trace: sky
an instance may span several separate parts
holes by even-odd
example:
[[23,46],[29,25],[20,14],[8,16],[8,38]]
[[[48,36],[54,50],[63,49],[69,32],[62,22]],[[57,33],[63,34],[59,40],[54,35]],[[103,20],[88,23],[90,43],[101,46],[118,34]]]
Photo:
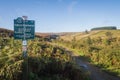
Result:
[[118,26],[116,27],[120,29],[120,0],[0,0],[0,28],[5,28],[13,30],[14,28],[14,22],[13,20],[23,16],[28,16],[28,20],[35,20],[35,31],[38,32],[81,32],[86,30],[90,30],[91,28],[105,26]]

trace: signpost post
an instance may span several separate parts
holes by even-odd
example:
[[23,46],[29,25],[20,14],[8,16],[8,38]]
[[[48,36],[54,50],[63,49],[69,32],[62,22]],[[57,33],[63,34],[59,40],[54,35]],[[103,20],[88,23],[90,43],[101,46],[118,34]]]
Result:
[[18,17],[18,18],[14,20],[14,39],[21,39],[23,41],[22,44],[23,45],[22,48],[23,53],[24,63],[23,71],[26,71],[24,72],[23,73],[23,80],[28,80],[28,62],[27,47],[27,40],[30,39],[34,39],[35,33],[35,21],[33,20],[27,20],[27,17],[25,16],[21,17]]

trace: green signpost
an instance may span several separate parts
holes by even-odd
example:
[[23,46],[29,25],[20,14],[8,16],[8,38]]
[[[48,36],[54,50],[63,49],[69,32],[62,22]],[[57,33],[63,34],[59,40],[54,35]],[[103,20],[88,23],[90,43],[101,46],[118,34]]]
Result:
[[24,73],[23,71],[23,80],[29,80],[28,77],[28,62],[27,47],[27,40],[30,39],[34,39],[35,35],[35,21],[33,20],[27,20],[26,16],[22,16],[24,17],[19,17],[16,19],[14,19],[14,39],[21,39],[24,41],[22,42],[23,48],[22,46],[23,54],[24,62],[23,69]]
[[29,39],[34,39],[35,31],[35,21],[33,20],[24,20],[20,17],[14,20],[14,38],[17,39],[24,39],[22,40]]

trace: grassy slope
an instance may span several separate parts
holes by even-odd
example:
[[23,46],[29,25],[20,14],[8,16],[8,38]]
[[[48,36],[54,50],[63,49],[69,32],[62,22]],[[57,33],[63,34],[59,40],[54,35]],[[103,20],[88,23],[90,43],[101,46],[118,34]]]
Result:
[[[93,39],[91,38],[96,39],[99,37],[103,38],[103,39],[108,37],[104,34],[107,32],[108,32],[112,33],[112,37],[117,37],[119,40],[120,36],[120,30],[102,30],[100,31],[90,31],[88,34],[84,33],[78,33],[70,35],[67,35],[61,36],[61,40],[62,39],[66,41],[71,41],[75,38],[77,43],[77,41],[78,41],[77,45],[78,44],[79,46],[79,41],[85,40],[85,38],[91,37],[89,38]],[[115,54],[119,53],[119,47],[115,44],[117,44],[117,42],[113,42],[115,43],[110,46],[112,46],[116,49],[114,49],[108,46],[104,46],[106,45],[103,43],[99,44],[101,45],[96,45],[96,44],[93,46],[100,47],[98,46],[105,47],[107,48],[105,49],[102,49],[100,52],[100,53],[102,53],[101,55],[105,53],[106,53],[106,52],[103,51],[106,51],[107,51],[108,48],[108,50],[107,54],[108,52],[109,54],[104,55],[106,56],[107,55],[111,55],[113,53],[114,54],[117,53]],[[118,76],[120,71],[120,70],[115,68],[114,68],[114,64],[113,67],[112,66],[107,69],[111,68],[112,67],[114,69],[116,69],[114,70],[111,69],[110,71],[112,72],[113,71],[114,72],[116,70],[116,72],[118,72]],[[114,50],[116,52],[114,53],[113,52]],[[119,61],[116,62],[117,63],[118,62],[119,65]],[[104,52],[101,52],[102,50],[104,50],[102,51]],[[97,51],[96,53],[98,53]],[[108,62],[110,62],[109,60]],[[116,67],[118,67],[117,65]],[[87,52],[87,49],[86,50]],[[119,54],[118,55],[119,57]]]
[[120,37],[119,33],[120,35],[120,30],[103,30],[99,31],[91,31],[87,34],[83,32],[82,34],[81,32],[72,34],[71,35],[67,34],[63,36],[60,37],[64,40],[66,40],[71,41],[75,36],[76,40],[78,40],[83,39],[89,37],[93,38],[100,37],[105,38],[106,37],[105,33],[107,32],[111,32],[113,35],[113,37]]

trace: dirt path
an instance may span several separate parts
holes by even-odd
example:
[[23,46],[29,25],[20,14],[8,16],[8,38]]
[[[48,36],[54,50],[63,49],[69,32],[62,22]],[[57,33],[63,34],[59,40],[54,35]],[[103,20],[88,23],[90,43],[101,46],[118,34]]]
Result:
[[87,62],[80,59],[81,58],[75,57],[76,62],[80,67],[81,65],[86,67],[90,73],[91,75],[90,76],[91,80],[120,80],[120,78],[115,77],[108,74],[102,71],[98,68]]
[[83,67],[89,71],[90,72],[90,76],[91,80],[120,80],[120,78],[107,74],[109,73],[104,72],[97,67],[96,67],[92,64],[91,64],[82,58],[80,58],[78,54],[73,54],[75,53],[71,52],[67,49],[65,50],[68,51],[70,55],[72,55],[74,59],[78,65]]
[[[75,54],[71,51],[65,47],[61,46],[58,46],[62,48],[63,47],[67,53],[71,55],[71,57],[72,55],[74,59],[79,66],[81,66],[81,65],[85,67],[90,73],[90,76],[91,80],[120,80],[120,78],[110,75],[107,73],[102,71],[97,67],[96,67],[92,64],[91,64],[83,59],[80,58],[78,54]],[[55,44],[51,43],[53,44],[52,45],[57,46],[59,45]]]

